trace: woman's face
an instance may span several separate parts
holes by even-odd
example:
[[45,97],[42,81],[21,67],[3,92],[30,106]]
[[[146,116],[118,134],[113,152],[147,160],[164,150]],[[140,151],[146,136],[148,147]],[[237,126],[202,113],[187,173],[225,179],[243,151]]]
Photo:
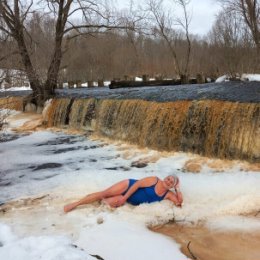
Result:
[[165,186],[169,189],[173,188],[174,186],[175,181],[174,177],[170,175],[170,176],[165,177],[164,180]]

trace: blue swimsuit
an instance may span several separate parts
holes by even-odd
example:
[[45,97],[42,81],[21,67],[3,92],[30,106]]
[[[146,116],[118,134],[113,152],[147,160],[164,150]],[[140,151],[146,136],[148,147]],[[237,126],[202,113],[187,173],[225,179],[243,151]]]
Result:
[[[157,195],[155,191],[155,187],[158,181],[158,178],[157,181],[153,186],[140,188],[131,195],[127,200],[127,202],[133,205],[138,205],[142,203],[150,203],[159,201],[163,200],[168,191],[165,194],[161,196]],[[137,180],[133,179],[129,179],[129,185],[127,189],[122,195],[125,195],[126,193],[130,188]]]

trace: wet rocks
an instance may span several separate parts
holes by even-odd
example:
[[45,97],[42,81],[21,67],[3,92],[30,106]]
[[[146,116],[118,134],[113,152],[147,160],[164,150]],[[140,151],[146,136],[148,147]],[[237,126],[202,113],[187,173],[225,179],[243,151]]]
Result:
[[36,144],[36,146],[45,146],[54,145],[69,144],[73,144],[79,141],[77,136],[62,136],[58,138],[55,138],[57,139],[46,141],[48,142],[40,143]]
[[145,162],[139,161],[135,161],[131,163],[131,167],[140,168],[145,168],[148,164]]
[[52,178],[58,175],[59,174],[50,174],[52,175],[48,175],[39,177],[35,177],[32,179],[39,181],[40,181]]
[[62,164],[58,163],[46,163],[39,165],[35,166],[31,166],[27,168],[34,170],[32,171],[37,171],[47,169],[59,168],[62,167]]
[[0,187],[4,187],[9,186],[13,183],[9,180],[2,180],[4,181],[0,180]]
[[1,134],[0,135],[0,143],[2,143],[12,141],[24,136],[26,135],[24,134],[19,135],[17,134],[7,134],[3,133]]
[[64,148],[51,151],[54,153],[52,154],[59,154],[73,151],[81,149],[81,147],[71,147],[67,148]]
[[131,170],[127,167],[123,166],[118,166],[120,167],[108,167],[104,169],[109,170],[116,171],[119,170],[127,171]]

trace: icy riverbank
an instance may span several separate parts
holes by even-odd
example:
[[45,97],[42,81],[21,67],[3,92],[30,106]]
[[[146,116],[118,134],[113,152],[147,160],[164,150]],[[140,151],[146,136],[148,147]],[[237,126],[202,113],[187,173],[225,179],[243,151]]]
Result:
[[[260,209],[260,177],[259,172],[243,171],[239,164],[219,172],[204,165],[200,173],[185,173],[183,169],[186,162],[196,156],[180,153],[169,154],[146,149],[141,150],[136,147],[121,143],[108,144],[104,141],[96,141],[77,135],[70,135],[59,132],[40,131],[25,135],[17,134],[14,140],[0,143],[1,157],[0,196],[2,203],[0,215],[0,222],[5,224],[0,226],[0,257],[6,259],[30,259],[37,259],[43,255],[45,260],[56,259],[66,259],[58,256],[63,255],[71,256],[67,259],[93,259],[88,254],[97,254],[106,260],[127,259],[155,259],[188,259],[180,251],[179,246],[172,240],[161,235],[149,231],[146,227],[166,223],[170,220],[180,221],[185,225],[196,225],[201,224],[213,228],[228,229],[232,231],[247,232],[251,231],[260,232],[260,226],[255,218],[245,217],[242,227],[240,215],[247,215]],[[158,203],[135,207],[128,205],[113,210],[102,204],[87,205],[69,214],[63,214],[62,209],[63,205],[83,196],[87,193],[102,189],[120,180],[128,178],[140,178],[152,175],[156,175],[162,178],[173,171],[181,178],[181,188],[184,195],[184,206],[180,209],[175,207],[169,202],[165,201]],[[133,167],[133,162],[146,160],[147,166],[143,168]],[[13,121],[11,125],[18,127],[17,121]],[[229,226],[231,217],[233,226]],[[76,244],[78,248],[71,246]],[[11,227],[12,233],[7,226]],[[10,136],[15,134],[10,132]]]

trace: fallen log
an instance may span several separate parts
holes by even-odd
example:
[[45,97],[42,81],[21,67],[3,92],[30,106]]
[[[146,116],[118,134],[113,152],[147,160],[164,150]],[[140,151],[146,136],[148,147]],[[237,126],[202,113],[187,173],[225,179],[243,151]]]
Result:
[[160,86],[179,85],[181,84],[181,80],[152,80],[150,81],[111,81],[110,85],[109,86],[110,89],[122,88],[135,87]]

